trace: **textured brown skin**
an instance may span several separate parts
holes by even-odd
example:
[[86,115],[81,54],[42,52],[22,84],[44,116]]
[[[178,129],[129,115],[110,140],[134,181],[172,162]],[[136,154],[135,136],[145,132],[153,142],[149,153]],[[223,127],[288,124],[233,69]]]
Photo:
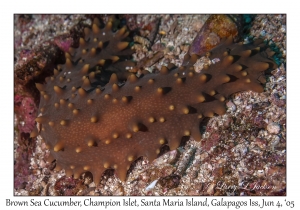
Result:
[[[269,59],[267,53],[254,50],[257,46],[249,45],[233,44],[230,38],[211,51],[211,59],[218,58],[222,60],[199,73],[194,72],[193,65],[197,61],[198,56],[187,57],[182,67],[170,71],[166,68],[162,69],[160,74],[148,74],[138,80],[133,74],[123,86],[118,86],[118,80],[115,73],[100,94],[99,88],[89,85],[89,80],[92,84],[98,80],[92,77],[90,72],[94,71],[99,59],[106,59],[118,54],[122,54],[124,50],[116,47],[126,36],[126,32],[116,32],[117,36],[113,40],[109,26],[99,32],[95,24],[92,31],[87,37],[92,37],[88,43],[81,42],[80,48],[70,50],[73,56],[67,55],[69,59],[59,72],[55,70],[53,78],[47,78],[45,85],[38,85],[41,95],[40,107],[42,116],[36,119],[42,126],[40,134],[48,146],[53,157],[57,162],[57,166],[65,169],[68,175],[74,174],[75,178],[85,171],[92,171],[95,183],[98,183],[102,174],[106,168],[115,168],[117,173],[121,180],[125,180],[127,171],[132,161],[141,156],[147,157],[151,161],[156,158],[162,144],[168,144],[172,150],[179,146],[182,137],[191,135],[194,139],[200,141],[201,137],[199,125],[204,117],[211,117],[215,114],[221,115],[225,113],[224,99],[237,91],[251,90],[259,92],[263,91],[259,78],[263,77],[263,71],[276,65]],[[82,49],[88,49],[88,53],[102,39],[110,40],[110,44],[98,54],[93,56],[81,55]],[[83,70],[85,64],[89,64],[89,72]],[[69,63],[83,58],[85,62]],[[93,38],[99,36],[96,44],[92,43]],[[110,37],[102,36],[104,30]],[[82,77],[90,75],[89,79]],[[128,133],[132,138],[127,138]],[[155,120],[149,123],[149,119]],[[244,51],[249,49],[253,51]]]

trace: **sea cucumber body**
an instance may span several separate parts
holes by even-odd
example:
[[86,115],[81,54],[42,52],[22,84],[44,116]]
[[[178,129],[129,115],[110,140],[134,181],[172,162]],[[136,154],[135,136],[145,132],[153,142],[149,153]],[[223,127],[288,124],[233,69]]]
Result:
[[[110,39],[105,36],[106,41],[110,41],[108,46],[114,46],[118,49],[102,47],[100,51],[97,47],[103,38],[103,32],[93,24],[92,35],[78,48],[72,50],[71,55],[67,55],[67,62],[62,66],[60,71],[54,70],[54,76],[46,79],[46,84],[37,86],[41,92],[41,100],[40,105],[41,115],[36,121],[41,124],[40,134],[48,146],[52,156],[57,162],[57,166],[65,169],[68,175],[74,174],[77,178],[83,171],[91,171],[94,177],[94,181],[98,182],[103,171],[109,168],[114,168],[121,180],[125,180],[127,171],[132,161],[141,156],[145,156],[151,161],[156,158],[162,145],[168,144],[171,149],[177,149],[183,136],[191,136],[198,141],[202,138],[199,129],[199,124],[204,117],[212,117],[216,114],[221,115],[225,113],[224,100],[231,94],[239,91],[250,90],[262,92],[263,71],[276,66],[266,52],[261,52],[263,48],[257,48],[261,43],[257,42],[252,45],[233,44],[231,39],[224,41],[210,52],[210,59],[219,58],[220,62],[206,68],[199,73],[194,72],[193,65],[199,57],[195,55],[186,58],[183,66],[178,68],[162,67],[160,74],[149,74],[137,79],[135,75],[130,75],[125,84],[120,83],[116,75],[112,75],[110,81],[103,87],[97,87],[100,73],[96,67],[108,58],[114,60],[123,53],[127,45],[122,41],[126,36],[126,31],[109,32],[110,27],[106,26],[105,33],[115,38]],[[131,63],[127,61],[123,61],[123,66]],[[95,44],[90,43],[96,39]],[[89,56],[83,53],[90,53]],[[120,71],[120,75],[124,74]]]

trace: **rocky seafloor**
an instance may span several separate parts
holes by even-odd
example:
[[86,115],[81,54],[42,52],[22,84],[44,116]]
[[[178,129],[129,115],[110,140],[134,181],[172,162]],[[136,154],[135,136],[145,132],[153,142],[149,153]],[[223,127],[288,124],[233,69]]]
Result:
[[[30,133],[35,125],[34,120],[37,114],[38,96],[33,89],[32,80],[39,83],[39,76],[51,74],[42,70],[49,69],[57,63],[63,62],[62,55],[70,46],[75,45],[82,31],[83,27],[91,25],[93,18],[97,17],[107,21],[108,17],[104,15],[15,15],[14,20],[15,94],[14,183],[14,195],[21,195],[202,195],[286,195],[286,40],[286,15],[260,15],[244,16],[245,22],[249,21],[249,25],[241,39],[245,44],[256,38],[263,38],[272,48],[276,52],[275,59],[280,66],[268,74],[263,93],[257,93],[249,91],[234,94],[226,101],[227,111],[224,115],[211,118],[203,127],[203,138],[200,143],[190,139],[184,146],[164,154],[151,163],[145,158],[139,158],[131,167],[126,182],[122,183],[114,174],[112,170],[107,170],[103,175],[99,185],[95,185],[89,172],[84,173],[79,180],[65,176],[64,170],[55,171],[55,163],[49,163],[45,161],[49,153],[40,137],[30,139]],[[155,55],[151,63],[145,68],[150,71],[157,71],[163,64],[171,62],[180,65],[191,44],[209,16],[210,15],[122,15],[118,18],[124,21],[130,30],[139,30],[139,35],[134,37],[135,42],[134,47],[136,52],[133,56],[138,63],[143,63],[143,58]]]

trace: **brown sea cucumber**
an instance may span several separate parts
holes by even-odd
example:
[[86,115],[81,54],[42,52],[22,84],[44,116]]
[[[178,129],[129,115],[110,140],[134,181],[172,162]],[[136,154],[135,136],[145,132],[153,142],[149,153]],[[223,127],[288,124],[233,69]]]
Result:
[[[236,92],[248,90],[263,92],[264,70],[275,68],[275,63],[269,58],[272,52],[266,50],[264,44],[259,41],[249,44],[233,43],[232,36],[222,42],[208,53],[210,60],[217,58],[221,60],[211,66],[207,66],[199,73],[195,72],[193,65],[199,57],[195,55],[187,56],[183,65],[178,68],[170,65],[161,69],[159,74],[148,74],[138,78],[124,69],[132,68],[132,62],[125,59],[119,62],[128,47],[128,42],[124,41],[128,34],[125,28],[113,33],[111,29],[112,23],[108,22],[105,27],[101,30],[95,22],[91,29],[85,28],[85,39],[81,38],[79,49],[70,49],[70,53],[66,55],[66,63],[54,71],[54,76],[46,78],[46,84],[36,84],[41,94],[40,115],[36,120],[40,125],[40,131],[32,133],[32,136],[40,134],[50,150],[52,158],[57,160],[57,168],[61,167],[65,169],[68,176],[74,174],[75,178],[85,171],[92,171],[94,181],[98,183],[103,172],[108,168],[114,168],[120,180],[126,180],[126,173],[132,161],[141,156],[147,157],[151,161],[156,158],[162,145],[169,145],[170,149],[176,149],[179,145],[183,136],[191,136],[198,142],[201,138],[199,124],[206,117],[212,117],[216,114],[221,115],[225,113],[225,106],[224,102],[227,97]],[[109,61],[116,66],[108,84],[103,87],[99,86],[99,79],[97,75],[101,75],[101,67]],[[119,83],[118,78],[128,76],[126,83]]]

